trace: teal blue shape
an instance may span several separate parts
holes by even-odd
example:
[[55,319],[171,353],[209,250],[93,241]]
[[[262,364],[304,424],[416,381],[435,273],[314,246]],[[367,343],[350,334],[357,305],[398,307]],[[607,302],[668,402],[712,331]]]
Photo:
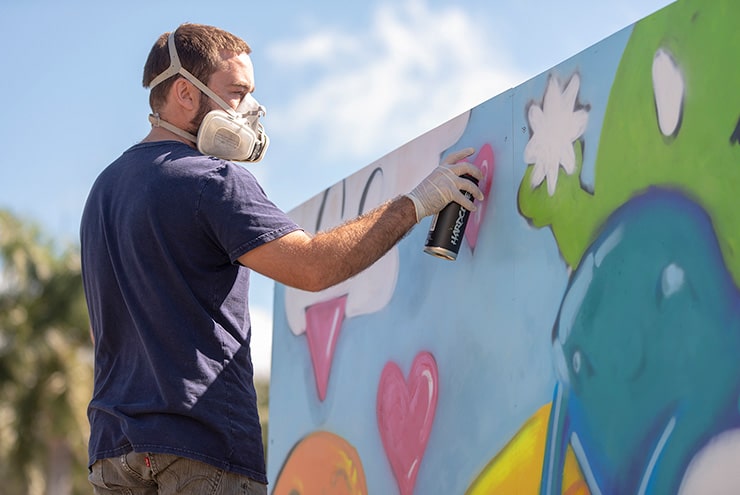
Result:
[[710,218],[702,207],[680,192],[653,188],[626,203],[609,218],[570,280],[553,334],[555,362],[560,364],[560,378],[551,420],[542,493],[557,493],[567,444],[572,445],[592,492],[676,494],[684,473],[694,455],[715,435],[740,425],[738,402],[740,391],[740,294],[725,264]]

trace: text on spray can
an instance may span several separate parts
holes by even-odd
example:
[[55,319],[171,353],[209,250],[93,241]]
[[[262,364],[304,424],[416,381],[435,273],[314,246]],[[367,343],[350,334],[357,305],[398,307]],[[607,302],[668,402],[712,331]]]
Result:
[[[465,228],[467,224],[470,212],[466,208],[455,202],[451,202],[433,217],[432,221],[425,244],[424,252],[448,260],[454,260],[456,259],[463,240]],[[460,176],[478,185],[478,180],[467,174]],[[473,197],[471,193],[467,192],[463,192],[466,198],[473,201]]]

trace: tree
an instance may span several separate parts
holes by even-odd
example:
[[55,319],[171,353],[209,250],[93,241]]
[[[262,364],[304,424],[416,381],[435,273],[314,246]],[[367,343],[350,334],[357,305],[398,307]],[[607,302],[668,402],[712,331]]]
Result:
[[259,377],[255,377],[254,382],[256,391],[258,411],[262,432],[263,443],[265,458],[267,458],[268,444],[269,412],[269,378]]
[[89,334],[89,323],[82,287],[78,249],[68,248],[59,252],[51,242],[45,240],[36,226],[24,223],[8,211],[0,210],[0,477],[3,481],[3,494],[50,494],[90,493],[86,478],[88,424],[86,417],[86,407],[92,388],[92,352]]

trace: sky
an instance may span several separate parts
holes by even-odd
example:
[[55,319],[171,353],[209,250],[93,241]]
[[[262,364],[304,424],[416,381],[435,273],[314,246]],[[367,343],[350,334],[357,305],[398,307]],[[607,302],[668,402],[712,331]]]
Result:
[[[287,212],[328,187],[407,142],[492,97],[543,72],[671,2],[664,0],[470,0],[260,1],[129,0],[118,2],[94,0],[0,0],[0,93],[4,96],[0,133],[0,206],[37,225],[60,246],[77,245],[80,214],[92,183],[103,168],[148,133],[148,92],[141,85],[143,64],[156,38],[185,22],[211,24],[237,34],[250,44],[255,68],[256,99],[268,109],[263,122],[272,143],[263,161],[246,166],[256,175],[270,199]],[[257,375],[270,375],[273,282],[253,274],[250,301],[253,329],[253,356]]]

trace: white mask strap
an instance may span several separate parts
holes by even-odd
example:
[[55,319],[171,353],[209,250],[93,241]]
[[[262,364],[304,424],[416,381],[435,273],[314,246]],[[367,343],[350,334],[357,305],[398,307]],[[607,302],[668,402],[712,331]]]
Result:
[[191,133],[187,132],[160,118],[158,113],[154,114],[150,114],[148,118],[151,124],[155,127],[161,127],[177,135],[194,143],[197,143],[197,137]]
[[168,45],[170,60],[170,66],[151,81],[149,88],[150,90],[165,80],[177,74],[181,74],[184,77],[204,93],[215,101],[227,112],[232,115],[236,115],[234,111],[225,101],[182,66],[175,45],[175,30],[168,35]]

